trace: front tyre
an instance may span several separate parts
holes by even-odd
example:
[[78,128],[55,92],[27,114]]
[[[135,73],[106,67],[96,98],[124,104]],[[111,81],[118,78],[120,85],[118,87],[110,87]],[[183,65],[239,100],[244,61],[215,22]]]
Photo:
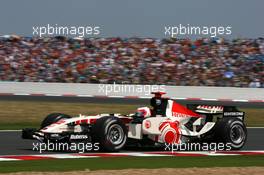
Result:
[[247,138],[247,130],[245,125],[242,120],[241,120],[237,118],[222,118],[217,122],[216,133],[217,136],[220,142],[223,142],[228,144],[231,146],[232,150],[238,150],[242,148],[246,142]]
[[40,128],[42,129],[56,122],[57,122],[62,119],[68,119],[72,117],[66,114],[58,113],[52,113],[46,116],[46,117],[42,122]]
[[114,152],[112,151],[118,151],[122,149],[125,145],[127,140],[127,129],[125,125],[119,118],[115,117],[106,116],[98,119],[92,128],[92,133],[93,141],[95,142],[99,142],[100,145],[99,145],[102,150]]

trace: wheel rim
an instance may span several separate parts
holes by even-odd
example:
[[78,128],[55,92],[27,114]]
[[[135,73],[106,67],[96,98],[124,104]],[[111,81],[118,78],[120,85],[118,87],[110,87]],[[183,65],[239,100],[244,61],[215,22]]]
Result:
[[121,126],[117,124],[115,124],[111,126],[110,127],[108,131],[108,139],[112,144],[117,145],[121,144],[124,139],[124,132]]
[[238,125],[234,125],[231,129],[230,136],[232,142],[236,144],[240,144],[244,141],[245,135],[244,131],[242,126]]

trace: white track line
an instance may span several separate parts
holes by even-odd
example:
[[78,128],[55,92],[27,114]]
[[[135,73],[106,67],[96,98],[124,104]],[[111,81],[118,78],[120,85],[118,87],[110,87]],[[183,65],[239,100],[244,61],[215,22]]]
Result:
[[246,127],[249,129],[264,129],[264,127]]
[[22,96],[30,96],[30,94],[24,93],[16,93],[13,95]]
[[77,95],[77,97],[94,97],[91,95],[79,94],[81,95]]
[[[90,155],[86,153],[87,154],[53,154],[33,155],[16,155],[12,156],[8,155],[0,156],[0,162],[3,161],[18,161],[35,160],[39,160],[51,158],[54,159],[62,159],[83,158],[90,158],[111,157],[118,157],[120,156],[125,157],[129,156],[134,157],[139,157],[168,156],[168,157],[175,156],[175,157],[183,155],[186,156],[191,155],[189,156],[194,156],[193,153],[196,156],[234,156],[234,155],[238,156],[247,155],[250,151],[238,151],[227,153],[229,152],[210,152],[206,151],[202,152],[193,152],[195,151],[190,152],[182,151],[184,152],[178,151],[180,152],[164,152],[165,154],[161,152],[154,152],[150,153],[146,152],[140,152],[120,153],[91,153]],[[256,152],[252,151],[251,152],[253,154],[248,154],[251,155],[263,155],[263,151]]]
[[18,159],[6,158],[0,158],[0,161],[22,161]]

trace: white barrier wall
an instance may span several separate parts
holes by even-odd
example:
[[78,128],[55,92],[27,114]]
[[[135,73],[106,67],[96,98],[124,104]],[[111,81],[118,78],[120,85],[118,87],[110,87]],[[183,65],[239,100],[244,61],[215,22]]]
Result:
[[198,98],[206,100],[210,100],[220,99],[224,100],[228,99],[244,101],[251,100],[259,100],[264,102],[264,88],[244,88],[222,87],[213,87],[179,86],[169,86],[159,85],[161,86],[153,85],[154,86],[146,85],[129,85],[107,84],[91,84],[69,83],[41,83],[19,82],[0,82],[0,94],[4,94],[25,95],[37,95],[37,94],[41,95],[54,96],[66,95],[87,96],[101,96],[118,97],[137,96],[143,98],[147,98],[151,97],[150,92],[153,91],[158,91],[158,90],[167,92],[167,96],[171,98],[181,99],[192,98]]

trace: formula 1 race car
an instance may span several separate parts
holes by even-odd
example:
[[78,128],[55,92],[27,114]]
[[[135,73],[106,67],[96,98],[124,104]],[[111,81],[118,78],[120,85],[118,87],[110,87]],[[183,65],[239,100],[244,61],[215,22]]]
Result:
[[150,102],[152,108],[146,107],[138,108],[136,113],[128,115],[112,114],[102,114],[91,116],[82,115],[74,117],[60,113],[54,113],[50,114],[43,120],[39,129],[34,129],[26,128],[22,130],[22,138],[27,139],[36,139],[42,142],[65,142],[69,143],[77,140],[83,142],[99,143],[101,149],[108,151],[118,151],[125,147],[128,143],[144,146],[145,143],[161,144],[169,144],[200,143],[204,142],[209,143],[227,143],[231,149],[241,149],[245,144],[247,137],[247,131],[244,122],[244,117],[245,113],[237,110],[236,107],[230,106],[194,105],[195,104],[185,106],[181,105],[170,99],[161,97],[164,93],[160,92],[156,92]]

